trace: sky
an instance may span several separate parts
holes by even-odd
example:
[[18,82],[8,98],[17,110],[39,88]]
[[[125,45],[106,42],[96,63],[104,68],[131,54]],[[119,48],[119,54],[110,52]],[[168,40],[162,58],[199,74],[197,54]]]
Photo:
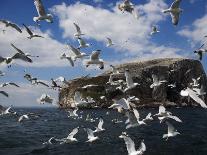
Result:
[[[192,52],[205,42],[204,36],[207,35],[207,0],[183,0],[180,7],[184,10],[180,17],[180,21],[177,27],[172,25],[170,15],[162,13],[162,10],[168,8],[174,0],[131,0],[135,5],[135,9],[140,16],[137,20],[133,15],[126,13],[121,13],[116,6],[123,1],[111,0],[42,0],[47,13],[51,13],[54,19],[54,23],[48,23],[44,21],[40,22],[41,26],[39,27],[33,22],[33,17],[37,15],[33,0],[23,0],[19,1],[9,0],[1,0],[0,11],[0,19],[6,19],[19,25],[24,30],[22,34],[10,28],[5,28],[4,24],[0,24],[0,56],[7,57],[15,53],[10,44],[11,42],[24,51],[35,55],[39,55],[39,58],[33,58],[33,63],[31,64],[18,60],[13,63],[11,68],[7,68],[7,66],[3,64],[0,65],[0,70],[7,74],[0,78],[0,84],[6,82],[14,82],[20,85],[20,89],[10,86],[0,89],[9,93],[9,98],[0,95],[0,104],[6,106],[12,105],[15,106],[41,106],[36,102],[42,93],[50,94],[58,103],[58,91],[39,86],[33,86],[23,78],[25,72],[29,73],[36,77],[49,83],[51,78],[55,78],[62,76],[68,80],[86,75],[95,76],[103,72],[108,69],[110,64],[118,64],[132,61],[153,59],[156,58],[182,57],[187,58],[198,59],[198,57]],[[78,48],[78,42],[74,37],[75,29],[73,22],[77,23],[81,28],[84,35],[83,39],[90,43],[91,47],[81,50],[88,54],[97,49],[102,50],[100,57],[105,61],[105,69],[101,70],[95,67],[86,68],[83,62],[79,61],[75,63],[75,67],[71,67],[69,63],[65,60],[60,59],[61,54],[65,53],[72,55],[71,51],[68,50],[66,44],[70,44]],[[33,31],[44,36],[44,38],[37,38],[31,40],[27,39],[28,34],[22,26],[23,23],[30,27]],[[156,25],[161,32],[151,37],[150,33],[153,25]],[[106,47],[106,37],[111,38],[115,45],[110,47]],[[207,55],[205,55],[202,61],[205,71],[207,70]],[[48,105],[41,105],[42,108]],[[5,34],[1,31],[5,29]]]

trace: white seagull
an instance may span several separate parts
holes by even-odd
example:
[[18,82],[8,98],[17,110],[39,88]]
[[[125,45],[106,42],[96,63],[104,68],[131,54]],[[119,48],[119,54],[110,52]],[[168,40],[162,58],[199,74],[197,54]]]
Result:
[[98,139],[100,138],[98,136],[94,136],[94,134],[92,130],[88,128],[86,128],[85,131],[87,132],[88,136],[88,140],[85,142],[93,142],[97,140]]
[[29,119],[29,116],[27,114],[23,114],[25,115],[20,116],[18,120],[18,122],[22,122],[24,118],[25,119]]
[[134,88],[139,85],[138,83],[134,83],[132,77],[132,76],[127,68],[125,71],[125,75],[126,79],[127,87],[124,91],[125,92],[129,90]]
[[162,11],[164,13],[170,13],[172,19],[172,23],[175,25],[178,25],[180,13],[184,12],[183,11],[180,7],[179,8],[181,0],[175,0],[172,4],[170,8]]
[[91,45],[87,43],[86,44],[85,40],[81,39],[83,38],[78,37],[79,46],[78,49],[83,48],[89,47]]
[[97,51],[93,51],[90,57],[90,60],[87,60],[86,63],[86,67],[88,67],[90,65],[99,65],[100,70],[101,69],[104,69],[104,61],[103,60],[99,58],[100,54],[100,51],[102,50],[95,50]]
[[53,16],[50,14],[46,14],[44,7],[41,0],[34,0],[34,4],[38,13],[38,17],[34,17],[33,20],[38,23],[39,21],[44,20],[45,20],[50,23],[53,23]]
[[107,108],[111,108],[116,109],[114,108],[118,109],[121,108],[127,110],[131,109],[130,108],[130,106],[129,101],[124,98],[119,99],[121,100],[115,100],[115,99],[112,101],[116,102],[109,107]]
[[111,39],[107,37],[106,40],[107,38],[107,42],[106,46],[109,47],[113,45],[114,45]]
[[78,112],[78,108],[74,109],[75,110],[70,109],[68,110],[69,116],[67,117],[78,117],[77,110]]
[[95,131],[93,131],[94,133],[104,131],[106,129],[103,128],[103,124],[104,122],[102,118],[100,118],[99,121],[98,126],[97,126]]
[[26,30],[29,35],[30,36],[26,38],[30,39],[35,38],[35,37],[44,38],[44,37],[34,33],[24,24],[23,25],[26,29]]
[[154,27],[153,25],[151,33],[149,34],[153,35],[160,32],[155,25]]
[[75,56],[72,56],[72,60],[75,61],[76,61],[76,59],[80,58],[81,59],[87,56],[89,56],[85,53],[80,51],[81,50],[74,47],[73,46],[68,44],[69,45],[67,45],[69,49],[73,52],[74,55],[75,53]]
[[144,144],[144,140],[142,140],[140,146],[138,150],[135,149],[135,145],[134,141],[128,136],[123,134],[119,136],[119,138],[123,138],[125,142],[127,148],[128,154],[129,155],[143,155],[146,150],[146,145]]
[[41,104],[49,103],[52,104],[53,102],[53,98],[51,98],[51,96],[46,94],[42,94],[40,98],[36,100]]
[[162,116],[157,118],[160,120],[160,124],[161,123],[166,120],[171,119],[172,119],[178,122],[182,123],[182,120],[176,116],[170,115],[166,116]]
[[73,23],[76,29],[76,33],[73,35],[76,37],[81,37],[79,36],[84,35],[81,31],[80,27],[75,23]]
[[167,141],[169,137],[176,137],[174,136],[181,134],[178,132],[177,131],[172,124],[166,121],[166,123],[168,127],[168,133],[163,135],[164,140],[166,138]]
[[154,120],[151,113],[147,113],[149,114],[142,120],[145,122],[151,121]]
[[6,27],[11,27],[18,31],[18,32],[22,33],[22,31],[19,27],[19,26],[14,23],[11,22],[7,20],[0,20],[0,22],[5,24]]
[[12,106],[9,107],[3,111],[2,111],[0,115],[6,115],[12,113],[10,111],[11,107]]
[[70,63],[71,66],[74,67],[74,61],[73,61],[71,56],[69,56],[64,53],[63,53],[60,58],[61,59],[67,59]]
[[172,113],[168,111],[166,111],[166,108],[162,105],[160,105],[159,108],[159,112],[153,116],[157,116],[160,117],[172,115]]
[[152,74],[153,84],[150,85],[150,88],[159,87],[157,86],[163,85],[161,84],[168,82],[165,80],[159,80],[158,76],[154,74]]

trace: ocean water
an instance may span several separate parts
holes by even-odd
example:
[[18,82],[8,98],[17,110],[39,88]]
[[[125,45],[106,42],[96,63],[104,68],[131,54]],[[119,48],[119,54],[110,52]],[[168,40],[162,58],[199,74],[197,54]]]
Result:
[[[68,118],[67,113],[63,110],[50,108],[46,109],[28,109],[30,108],[15,109],[18,113],[23,114],[30,112],[37,114],[40,117],[33,117],[29,120],[24,121],[21,123],[17,122],[18,117],[9,115],[0,117],[0,155],[35,155],[39,154],[46,155],[127,155],[127,151],[123,139],[118,138],[122,131],[126,131],[135,142],[136,148],[138,148],[143,138],[147,148],[145,155],[207,155],[207,110],[200,108],[187,108],[168,108],[172,113],[182,119],[183,123],[178,123],[174,121],[170,121],[182,135],[172,138],[167,141],[162,139],[162,135],[167,132],[167,126],[164,124],[160,124],[157,118],[146,126],[133,128],[126,130],[124,123],[126,119],[123,115],[111,110],[106,109],[86,110],[80,110],[76,113],[83,115],[83,119],[78,119]],[[99,118],[102,116],[104,120],[104,124],[105,132],[98,133],[96,134],[100,139],[91,144],[85,142],[87,139],[87,133],[82,129],[87,127],[93,129],[98,123],[98,119],[94,123],[85,121],[86,115],[91,114],[92,118]],[[52,145],[43,145],[42,143],[46,141],[51,137],[61,138],[66,137],[76,126],[80,127],[79,131],[76,136],[79,142],[68,144],[61,144],[56,143]],[[144,118],[150,111],[154,114],[157,113],[158,109],[140,109],[141,118]],[[123,123],[115,124],[110,120],[117,118],[124,121]],[[105,115],[108,110],[109,115]]]

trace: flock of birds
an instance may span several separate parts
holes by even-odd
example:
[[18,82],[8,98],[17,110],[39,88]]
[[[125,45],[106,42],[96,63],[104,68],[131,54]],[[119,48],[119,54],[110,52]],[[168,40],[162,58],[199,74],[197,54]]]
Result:
[[[132,101],[139,101],[139,99],[133,96],[128,98],[129,99],[122,98],[118,100],[114,100],[114,104],[109,107],[117,110],[122,113],[128,118],[125,122],[127,129],[146,125],[155,119],[152,117],[158,117],[161,123],[165,122],[168,127],[168,132],[162,136],[166,140],[171,137],[174,137],[180,134],[170,122],[169,120],[173,120],[179,122],[183,122],[176,116],[172,115],[172,113],[166,110],[164,106],[160,105],[158,113],[153,115],[150,112],[144,119],[140,119],[139,113]],[[104,60],[100,59],[101,50],[94,51],[89,55],[80,50],[88,47],[92,44],[87,43],[83,38],[84,34],[76,23],[74,23],[76,30],[74,36],[79,43],[79,47],[74,47],[68,44],[69,50],[73,52],[73,56],[63,53],[60,57],[60,59],[66,59],[70,62],[71,66],[75,65],[76,60],[90,56],[90,59],[86,60],[86,66],[95,65],[104,70]],[[207,108],[202,97],[206,94],[205,90],[199,83],[200,77],[196,79],[192,79],[193,83],[189,84],[192,87],[188,87],[180,92],[180,95],[184,97],[188,97],[194,100],[204,108]],[[129,71],[125,70],[126,81],[121,80],[115,81],[113,79],[113,74],[120,74],[118,70],[113,66],[111,64],[112,73],[107,84],[113,85],[117,85],[117,89],[125,92],[134,88],[141,84],[133,82],[132,77]],[[18,59],[29,63],[33,63],[32,57],[40,57],[22,51],[11,42],[11,46],[16,52],[15,54],[9,57],[4,57],[0,56],[0,64],[5,63],[10,67],[14,59]],[[60,77],[56,79],[51,79],[51,84],[48,84],[44,81],[27,73],[23,77],[33,85],[42,85],[51,89],[60,89],[63,87],[57,83],[68,84],[64,77]],[[143,139],[138,150],[135,149],[135,144],[126,132],[123,132],[118,138],[124,139],[127,149],[129,155],[142,155],[147,150]],[[81,93],[77,91],[74,96],[74,104],[75,110],[69,110],[69,117],[78,117],[77,110],[78,112],[78,107],[86,106],[96,102],[89,96],[85,99],[81,97]],[[39,22],[45,20],[46,22],[53,23],[53,17],[51,14],[47,14],[41,1],[42,0],[33,0],[39,16],[32,19],[39,25]],[[177,25],[179,21],[179,17],[183,10],[179,7],[181,0],[175,0],[172,4],[169,9],[164,10],[163,13],[170,13],[173,25]],[[69,143],[79,141],[74,137],[78,132],[80,127],[76,127],[66,138],[56,139],[54,136],[42,144],[53,144],[52,141],[60,142],[60,144]],[[100,138],[93,134],[107,130],[103,128],[104,119],[100,117],[98,125],[94,131],[88,128],[84,128],[88,135],[88,139],[87,142],[93,142]],[[135,5],[130,2],[130,0],[124,0],[124,2],[118,5],[118,9],[123,12],[133,13],[138,20],[138,14],[135,10]],[[150,87],[150,88],[154,89],[168,82],[165,80],[160,80],[157,75],[152,75],[153,82]],[[54,100],[49,94],[43,94],[37,100],[40,104],[49,103],[53,104]],[[6,27],[10,27],[16,30],[17,32],[22,33],[21,29],[18,25],[7,20],[0,20]],[[28,34],[28,39],[39,38],[44,38],[43,36],[33,33],[31,29],[24,24],[23,25]],[[207,52],[207,50],[202,48],[204,44],[193,53],[198,53],[200,61],[202,59],[202,55]],[[10,114],[19,115],[15,112],[12,112],[10,107],[1,111],[0,115],[5,115]],[[21,122],[26,119],[28,119],[34,114],[26,114],[19,116],[18,121]],[[11,85],[11,86],[20,87],[20,86],[12,82],[7,82],[0,85],[1,88]],[[153,25],[151,35],[153,35],[160,32],[156,26]],[[109,38],[106,38],[107,42],[106,46],[109,47],[114,45],[113,41]],[[7,92],[0,90],[0,94],[9,97]],[[122,122],[122,120],[115,119],[114,122],[118,123]],[[176,84],[169,84],[168,87],[176,87]],[[94,120],[88,116],[87,120],[93,122]],[[0,71],[0,76],[5,76],[4,72]],[[105,96],[99,97],[104,100]],[[7,30],[3,30],[4,34]],[[88,84],[85,88],[90,86]]]

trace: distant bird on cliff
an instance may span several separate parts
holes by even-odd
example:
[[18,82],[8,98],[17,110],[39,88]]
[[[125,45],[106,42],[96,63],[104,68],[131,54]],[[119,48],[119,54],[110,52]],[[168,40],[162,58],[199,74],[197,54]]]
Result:
[[4,91],[0,91],[0,94],[4,95],[5,97],[9,97],[8,93]]
[[207,108],[207,106],[203,100],[198,96],[196,92],[191,89],[187,87],[186,89],[182,90],[181,89],[180,95],[185,97],[189,97],[188,96],[194,100],[196,102],[202,106],[200,107]]
[[172,19],[172,23],[175,25],[178,25],[180,13],[184,12],[183,11],[180,7],[179,8],[181,0],[175,0],[170,7],[171,8],[161,11],[164,13],[170,13]]
[[160,32],[155,25],[154,27],[153,25],[151,33],[149,34],[153,35]]
[[0,84],[0,87],[5,87],[9,85],[17,87],[21,87],[20,86],[12,82],[5,82],[7,83]]
[[21,122],[25,119],[29,119],[29,116],[27,114],[23,114],[25,115],[20,116],[18,120],[18,122]]
[[191,83],[189,84],[193,87],[199,87],[200,83],[199,82],[201,78],[201,76],[197,77],[199,78],[192,78],[193,83]]
[[45,10],[41,0],[34,0],[34,4],[36,8],[38,15],[38,17],[34,17],[33,20],[37,23],[42,20],[44,20],[50,23],[53,23],[53,16],[51,14],[47,14]]
[[70,63],[71,66],[74,67],[74,62],[71,56],[67,55],[64,53],[63,53],[60,58],[61,59],[67,59]]
[[42,94],[40,98],[36,100],[39,102],[37,103],[43,104],[48,103],[52,104],[53,102],[53,98],[51,98],[51,96],[46,94]]
[[26,30],[29,35],[30,36],[26,38],[30,39],[35,38],[35,37],[44,38],[44,37],[34,33],[24,24],[23,25],[26,29]]
[[98,65],[100,69],[104,69],[104,61],[103,60],[99,58],[100,54],[100,51],[102,50],[95,50],[97,51],[93,51],[90,57],[90,60],[87,60],[86,63],[86,67],[89,67],[89,65]]
[[127,87],[124,91],[125,92],[134,88],[139,85],[141,84],[135,83],[133,81],[132,76],[129,71],[130,70],[126,69],[125,72],[126,81]]
[[106,46],[109,47],[113,45],[114,45],[111,39],[107,37],[106,40],[107,38],[107,42]]
[[90,44],[86,43],[85,40],[79,37],[78,38],[79,45],[78,49],[82,48],[86,48],[90,46]]
[[159,75],[152,74],[153,84],[150,85],[150,88],[159,87],[157,86],[163,85],[161,84],[168,82],[165,80],[160,80],[158,76]]
[[77,38],[83,36],[81,35],[86,35],[82,33],[80,27],[77,25],[79,24],[73,23],[76,29],[76,33],[74,34],[75,38],[76,36]]
[[127,148],[128,154],[129,155],[143,155],[146,150],[146,145],[144,144],[144,140],[142,140],[140,146],[138,150],[135,149],[135,145],[134,141],[127,135],[123,134],[119,136],[119,138],[123,138],[125,142]]
[[22,33],[22,31],[18,25],[7,20],[5,20],[1,19],[0,22],[4,24],[5,24],[6,27],[10,27],[16,30],[21,33]]
[[78,132],[79,131],[79,127],[77,127],[73,129],[71,133],[69,133],[69,135],[65,138],[59,139],[55,139],[56,141],[60,141],[60,144],[69,143],[75,142],[79,141],[75,138],[74,137]]
[[97,140],[98,139],[100,138],[98,136],[94,136],[94,134],[92,130],[88,128],[86,128],[85,131],[87,132],[88,136],[88,140],[85,142],[93,142]]
[[103,127],[104,122],[102,118],[100,118],[99,121],[98,126],[97,126],[95,131],[93,131],[94,133],[104,131],[105,129]]
[[76,54],[73,56],[71,56],[72,60],[75,61],[79,58],[80,59],[85,58],[83,57],[89,56],[85,53],[80,51],[81,50],[74,47],[73,46],[68,44],[69,45],[67,45],[69,49],[74,53],[72,54]]
[[166,122],[166,123],[168,127],[168,133],[163,135],[163,139],[169,140],[168,139],[168,138],[173,137],[174,137],[180,134],[178,131],[177,133],[177,131],[172,124],[167,121]]

